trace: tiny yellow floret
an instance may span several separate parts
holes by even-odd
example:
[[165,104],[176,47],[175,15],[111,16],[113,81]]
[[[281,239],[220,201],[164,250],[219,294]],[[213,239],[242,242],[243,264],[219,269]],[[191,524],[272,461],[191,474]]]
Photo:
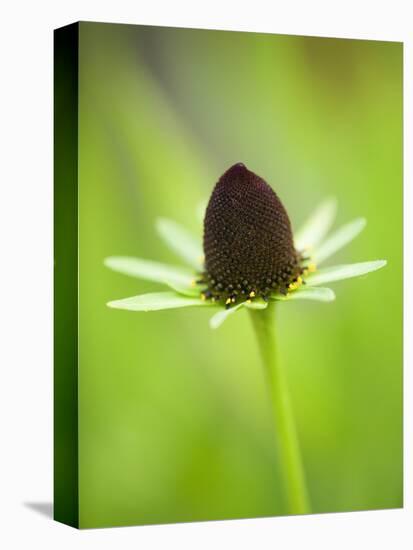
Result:
[[256,296],[256,295],[255,291],[251,291],[249,295],[251,299],[252,298]]
[[201,293],[201,299],[205,301],[206,299],[206,297],[204,293]]
[[298,276],[296,280],[296,281],[293,282],[289,284],[288,289],[289,291],[293,291],[298,289],[303,284],[303,280],[301,276]]
[[314,273],[316,271],[317,267],[315,263],[314,262],[310,262],[304,269],[303,274],[304,276],[308,276],[310,273]]
[[225,303],[226,303],[226,305],[230,304],[231,302],[231,298],[228,298]]

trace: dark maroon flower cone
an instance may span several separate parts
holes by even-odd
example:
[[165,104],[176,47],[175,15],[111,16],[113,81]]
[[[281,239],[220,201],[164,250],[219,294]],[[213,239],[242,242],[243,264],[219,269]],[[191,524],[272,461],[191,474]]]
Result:
[[263,179],[247,169],[244,164],[238,163],[229,168],[220,178],[213,191],[206,212],[204,223],[204,235],[205,271],[202,281],[209,287],[204,293],[205,297],[225,301],[227,305],[257,296],[267,299],[272,292],[286,293],[289,285],[300,276],[299,257],[294,247],[291,226],[287,213],[275,192]]

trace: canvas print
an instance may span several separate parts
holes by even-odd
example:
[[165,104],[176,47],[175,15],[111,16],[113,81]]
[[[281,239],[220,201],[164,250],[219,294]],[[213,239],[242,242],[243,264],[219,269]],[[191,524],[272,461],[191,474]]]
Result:
[[96,23],[75,23],[55,31],[55,519],[82,528],[248,518],[398,508],[403,506],[402,409],[402,43]]

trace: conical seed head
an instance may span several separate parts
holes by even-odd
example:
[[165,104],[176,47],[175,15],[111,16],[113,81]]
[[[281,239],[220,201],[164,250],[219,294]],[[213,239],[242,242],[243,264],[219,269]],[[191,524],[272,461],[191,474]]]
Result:
[[204,223],[205,278],[210,292],[217,297],[223,298],[233,295],[253,293],[265,297],[275,291],[285,291],[289,285],[300,273],[297,254],[294,247],[291,226],[287,213],[277,195],[263,179],[246,168],[244,164],[238,163],[231,167],[221,176],[212,193],[206,212]]

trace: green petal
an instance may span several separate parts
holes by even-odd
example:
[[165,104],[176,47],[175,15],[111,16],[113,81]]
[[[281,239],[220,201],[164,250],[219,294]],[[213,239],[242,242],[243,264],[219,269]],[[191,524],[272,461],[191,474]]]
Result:
[[195,287],[191,285],[191,286],[179,284],[175,282],[167,281],[166,280],[166,284],[172,289],[179,294],[186,296],[195,297],[200,297],[201,291],[202,291],[202,287],[197,285]]
[[343,226],[336,231],[321,244],[314,253],[314,261],[319,264],[331,256],[349,243],[363,230],[366,225],[366,218],[358,218]]
[[210,328],[215,329],[222,325],[222,324],[229,316],[233,314],[237,311],[244,306],[244,303],[241,303],[237,305],[229,308],[230,309],[222,309],[217,313],[211,317],[210,322]]
[[314,288],[309,286],[305,286],[289,293],[285,296],[281,295],[277,295],[273,298],[280,301],[299,300],[312,300],[325,302],[329,302],[335,300],[335,295],[333,291],[329,288]]
[[256,310],[263,309],[265,309],[268,305],[268,303],[263,300],[259,299],[255,299],[250,302],[244,302],[245,307]]
[[384,260],[378,260],[374,261],[340,265],[317,270],[314,274],[309,275],[306,279],[306,282],[310,285],[314,286],[359,276],[375,271],[385,266],[387,262]]
[[245,301],[232,307],[228,309],[224,309],[215,314],[210,320],[210,327],[214,329],[218,328],[228,317],[243,307],[246,307],[250,309],[259,310],[265,309],[268,305],[265,301],[257,299],[252,301],[249,303]]
[[193,267],[198,270],[202,269],[203,263],[203,253],[199,241],[189,232],[175,221],[164,218],[158,218],[156,221],[156,229],[167,245],[171,250],[179,255],[183,259]]
[[169,282],[190,287],[193,274],[189,270],[156,262],[130,257],[115,256],[104,259],[104,264],[111,269],[117,272],[134,277],[146,280],[163,283]]
[[150,293],[113,301],[107,303],[108,306],[112,308],[136,311],[153,311],[186,307],[193,306],[205,306],[211,304],[198,298],[192,298],[179,295],[174,292],[161,292],[159,293]]
[[304,225],[300,229],[295,236],[295,246],[297,250],[302,251],[308,249],[312,249],[318,245],[323,239],[329,230],[335,218],[336,210],[336,199],[330,198],[320,204]]

